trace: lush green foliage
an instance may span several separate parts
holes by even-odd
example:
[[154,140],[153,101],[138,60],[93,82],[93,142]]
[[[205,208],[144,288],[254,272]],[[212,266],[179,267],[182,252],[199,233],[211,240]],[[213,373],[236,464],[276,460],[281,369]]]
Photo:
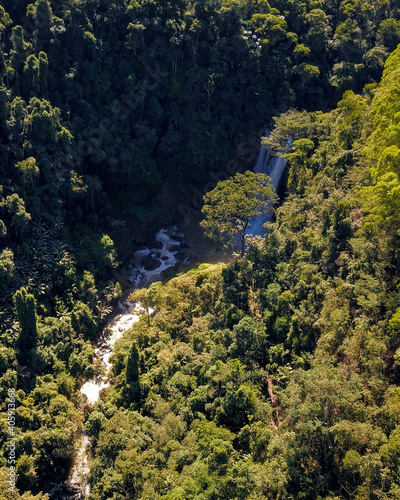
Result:
[[[106,399],[96,405],[98,425],[93,435],[92,498],[200,498],[204,499],[227,498],[320,498],[395,499],[399,497],[400,367],[399,223],[393,216],[400,210],[397,199],[389,197],[394,209],[388,212],[382,205],[381,190],[376,187],[390,168],[397,183],[396,158],[387,152],[396,123],[397,109],[382,96],[396,94],[399,80],[391,75],[399,68],[400,48],[391,55],[382,83],[373,95],[367,91],[363,97],[347,91],[335,110],[329,113],[290,112],[276,119],[276,126],[268,140],[287,155],[290,165],[288,194],[264,238],[253,239],[244,257],[228,266],[203,266],[158,288],[158,303],[149,323],[146,316],[124,337],[113,356],[115,385],[108,391]],[[123,396],[127,378],[124,367],[132,345],[139,351],[141,400],[131,405]],[[391,216],[390,224],[374,220],[377,209]],[[288,146],[287,137],[295,139]]]
[[204,233],[219,245],[229,245],[234,248],[240,244],[241,256],[245,253],[246,232],[252,219],[261,214],[273,210],[273,206],[278,199],[269,177],[263,174],[247,171],[243,174],[239,173],[232,178],[219,182],[214,189],[205,195],[202,212],[206,218],[200,224],[204,229]]
[[[131,497],[200,498],[327,497],[398,498],[398,485],[399,363],[400,305],[398,291],[399,245],[398,50],[389,57],[381,85],[375,89],[387,57],[400,41],[400,12],[396,2],[347,0],[341,2],[305,0],[179,0],[171,2],[148,0],[0,0],[0,394],[4,403],[8,388],[16,387],[18,478],[20,498],[40,498],[65,476],[74,450],[73,440],[85,420],[94,443],[93,498]],[[146,317],[124,341],[114,357],[115,386],[88,418],[78,390],[83,381],[96,373],[92,344],[119,291],[114,270],[131,252],[132,239],[150,218],[193,202],[193,194],[208,192],[220,180],[252,167],[258,137],[274,115],[280,115],[269,143],[289,156],[289,194],[265,240],[253,242],[244,260],[224,269],[208,268],[174,282],[175,289],[159,285],[140,293],[147,309]],[[2,406],[0,466],[6,465],[7,417]],[[0,496],[7,496],[4,466],[0,478]]]

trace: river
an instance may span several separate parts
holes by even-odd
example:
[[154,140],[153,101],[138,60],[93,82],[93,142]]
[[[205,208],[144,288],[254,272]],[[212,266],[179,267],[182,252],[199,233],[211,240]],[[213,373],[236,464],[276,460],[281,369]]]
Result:
[[[190,218],[176,226],[160,229],[156,234],[154,240],[149,242],[147,246],[134,252],[125,270],[125,277],[129,285],[123,296],[129,298],[129,292],[136,288],[145,286],[173,275],[179,270],[183,272],[202,262],[212,263],[221,261],[228,262],[234,258],[232,251],[214,253],[209,241],[204,238],[198,225],[202,215],[193,213]],[[110,358],[114,345],[135,322],[139,321],[142,310],[139,303],[132,303],[127,299],[120,301],[113,316],[102,332],[94,348],[95,357],[101,361],[104,367],[104,375],[85,382],[81,388],[81,392],[92,407],[100,397],[102,390],[110,386]],[[89,471],[90,441],[82,430],[76,441],[76,455],[67,481],[61,485],[52,496],[53,500],[59,499],[84,500],[90,493],[87,478]],[[271,176],[273,185],[277,190],[287,161],[277,157],[271,157],[266,148],[262,146],[254,169],[256,173],[265,173]],[[272,217],[272,211],[254,219],[250,226],[249,232],[254,235],[264,234],[263,224]]]
[[[93,406],[100,397],[102,390],[110,386],[110,371],[111,367],[110,358],[114,345],[132,325],[140,319],[142,310],[139,303],[131,303],[127,298],[135,288],[147,286],[152,283],[173,276],[178,270],[183,272],[202,262],[209,262],[228,261],[234,258],[232,252],[213,252],[210,244],[203,236],[198,224],[201,219],[201,214],[191,216],[190,220],[182,221],[180,225],[161,229],[156,234],[154,240],[149,242],[147,246],[134,252],[125,269],[125,280],[129,284],[123,295],[126,299],[120,301],[112,317],[102,332],[94,348],[94,356],[103,363],[104,375],[85,382],[80,389],[89,405]],[[58,486],[52,495],[52,500],[84,500],[90,493],[87,478],[89,471],[90,441],[83,431],[77,437],[75,446],[77,451],[74,458],[74,462],[67,481]]]

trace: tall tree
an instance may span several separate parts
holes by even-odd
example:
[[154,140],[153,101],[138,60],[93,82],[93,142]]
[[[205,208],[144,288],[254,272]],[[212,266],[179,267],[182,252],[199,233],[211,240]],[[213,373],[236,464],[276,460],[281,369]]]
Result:
[[18,341],[19,358],[22,360],[29,356],[29,352],[37,346],[37,329],[36,306],[35,297],[31,294],[23,287],[14,294],[14,302],[19,323],[21,329]]
[[136,345],[133,343],[128,355],[126,367],[126,395],[129,403],[134,403],[139,401],[140,397],[139,369],[139,353]]
[[205,204],[202,209],[205,219],[200,223],[204,230],[206,236],[216,241],[219,246],[236,246],[239,239],[241,257],[245,254],[246,232],[251,221],[254,217],[272,210],[273,205],[277,200],[277,195],[269,177],[263,174],[247,171],[243,174],[239,173],[232,178],[218,182],[215,188],[204,196]]

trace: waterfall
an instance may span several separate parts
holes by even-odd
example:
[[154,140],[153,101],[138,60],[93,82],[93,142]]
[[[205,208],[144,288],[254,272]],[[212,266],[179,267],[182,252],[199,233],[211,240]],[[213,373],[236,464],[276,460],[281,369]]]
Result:
[[[277,190],[287,163],[287,159],[277,156],[272,156],[267,146],[261,145],[260,151],[254,168],[254,173],[262,173],[266,174],[271,178],[271,182],[275,189]],[[254,218],[251,222],[247,233],[254,236],[259,235],[261,236],[265,234],[263,224],[272,219],[273,211],[269,211]],[[266,129],[265,136],[269,136],[269,131]]]
[[[268,165],[270,158],[270,152],[267,146],[263,145],[261,145],[260,151],[254,168],[254,172],[257,173],[266,173],[265,170],[266,165]],[[266,131],[266,136],[270,134]]]
[[[176,226],[169,228],[163,228],[157,232],[153,241],[145,248],[136,251],[130,260],[129,269],[129,280],[132,289],[148,285],[163,278],[163,274],[166,270],[174,268],[178,263],[188,263],[189,256],[182,250],[188,247],[184,235],[178,232]],[[94,352],[97,359],[101,361],[104,367],[104,374],[92,380],[86,381],[81,388],[81,394],[88,405],[92,406],[100,397],[101,391],[109,386],[111,375],[110,371],[111,365],[109,360],[115,344],[132,325],[140,320],[141,310],[141,305],[128,302],[120,304],[118,312],[106,327],[94,347]],[[87,476],[89,472],[89,455],[90,441],[83,431],[76,441],[76,456],[67,481],[58,485],[58,495],[51,496],[55,500],[85,500],[91,492],[87,483]],[[266,146],[261,147],[254,169],[254,173],[264,173],[270,176],[273,186],[277,190],[286,165],[286,159],[272,155]],[[252,219],[248,232],[253,235],[265,235],[263,224],[272,218],[272,211]]]

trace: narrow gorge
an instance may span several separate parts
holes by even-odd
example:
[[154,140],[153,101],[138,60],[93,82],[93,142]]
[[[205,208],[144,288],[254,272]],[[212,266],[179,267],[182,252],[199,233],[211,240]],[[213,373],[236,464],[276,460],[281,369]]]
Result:
[[[156,234],[153,242],[144,248],[135,251],[126,267],[126,272],[130,286],[124,293],[124,297],[129,297],[130,291],[139,288],[147,287],[152,283],[163,280],[167,271],[184,266],[188,267],[190,263],[190,257],[185,251],[190,246],[183,233],[179,232],[176,226],[165,228],[161,228]],[[84,396],[91,407],[101,396],[101,391],[110,385],[111,370],[112,366],[110,359],[115,343],[139,320],[144,311],[139,303],[132,302],[128,299],[119,303],[111,319],[102,332],[94,348],[95,359],[101,362],[103,375],[98,375],[95,379],[87,381],[81,386],[81,392]],[[90,459],[90,440],[82,429],[76,440],[76,454],[68,479],[64,485],[59,485],[63,496],[70,494],[70,498],[87,498],[90,490],[86,480],[89,471]],[[278,190],[287,161],[283,158],[271,155],[266,146],[261,146],[254,169],[254,173],[264,173],[270,177],[272,185]],[[249,229],[249,235],[262,236],[265,232],[262,225],[271,219],[273,211],[261,215],[252,220]],[[199,256],[196,258],[208,257],[212,252],[212,245],[210,241],[207,256]],[[230,253],[227,260],[231,260]]]

